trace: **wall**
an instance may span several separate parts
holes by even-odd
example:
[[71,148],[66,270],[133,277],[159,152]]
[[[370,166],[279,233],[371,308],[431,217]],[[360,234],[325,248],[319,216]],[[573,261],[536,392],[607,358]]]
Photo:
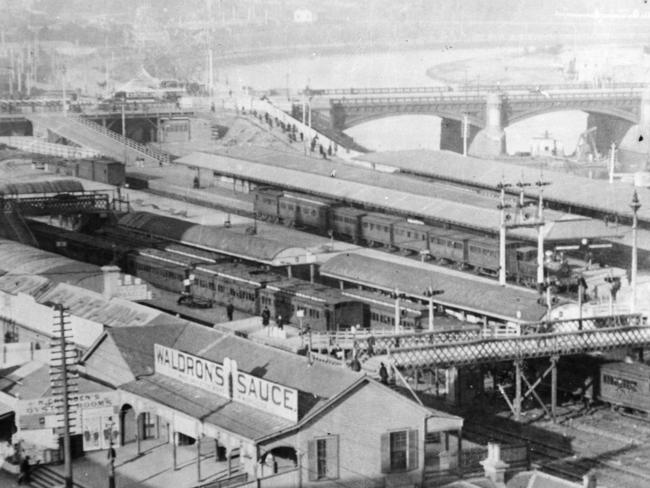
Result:
[[[290,438],[276,441],[271,445],[263,447],[265,451],[278,446],[295,446],[301,456],[302,482],[303,486],[334,487],[370,486],[382,483],[382,479],[386,476],[386,486],[395,486],[420,484],[422,479],[422,470],[424,463],[424,428],[426,412],[418,405],[381,385],[371,382],[346,399],[314,423],[309,425]],[[381,435],[396,429],[414,429],[418,431],[418,468],[408,472],[385,475],[381,473]],[[334,480],[309,481],[309,472],[308,445],[309,441],[329,434],[338,436],[339,479]],[[435,430],[435,424],[430,421],[430,430]]]

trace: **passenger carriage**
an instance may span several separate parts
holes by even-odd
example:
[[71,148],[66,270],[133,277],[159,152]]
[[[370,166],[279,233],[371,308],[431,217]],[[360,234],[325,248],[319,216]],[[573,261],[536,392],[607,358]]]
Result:
[[467,242],[471,235],[459,231],[431,228],[429,235],[429,251],[431,256],[438,259],[462,265],[466,264],[468,260],[467,251]]
[[279,200],[283,193],[282,191],[265,188],[258,188],[255,193],[254,208],[257,217],[266,220],[274,220],[276,221],[280,219],[279,206]]
[[613,362],[601,366],[600,371],[600,392],[599,397],[601,401],[608,403],[614,407],[623,407],[642,412],[646,414],[650,413],[650,366],[642,363],[635,363]]
[[362,218],[368,212],[350,207],[337,206],[332,208],[331,226],[336,236],[341,236],[349,239],[356,243],[360,242],[363,238],[362,229]]
[[329,229],[329,216],[330,202],[324,201],[310,196],[290,193],[286,193],[278,198],[278,213],[281,219],[286,225],[290,224],[317,229],[324,234]]
[[378,244],[387,247],[393,247],[393,225],[402,221],[402,219],[375,212],[361,216],[361,232],[363,240],[370,245]]
[[272,317],[277,318],[280,314],[284,322],[300,326],[301,318],[297,315],[299,310],[303,310],[302,324],[304,328],[308,327],[315,332],[335,331],[349,328],[353,325],[363,323],[363,303],[345,296],[338,290],[321,285],[316,285],[292,278],[289,278],[270,283],[264,289],[260,290],[260,308],[268,307]]

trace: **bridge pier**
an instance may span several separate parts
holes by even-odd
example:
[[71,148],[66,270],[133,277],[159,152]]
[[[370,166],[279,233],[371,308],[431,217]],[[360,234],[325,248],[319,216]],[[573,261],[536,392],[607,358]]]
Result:
[[597,151],[602,156],[606,156],[609,152],[612,141],[618,146],[633,125],[632,123],[622,119],[613,117],[609,115],[597,113],[588,113],[587,128],[589,129],[594,127],[597,129],[595,133],[595,142]]
[[623,167],[623,171],[639,171],[648,170],[650,165],[648,161],[650,157],[650,88],[643,93],[640,104],[639,113],[639,124],[631,127],[624,136],[620,144],[618,154],[618,158]]
[[469,150],[470,155],[493,157],[497,157],[503,155],[506,149],[505,142],[504,120],[503,99],[501,93],[488,93],[486,100],[486,127],[476,134]]
[[[446,118],[441,119],[440,140],[440,150],[446,150],[462,154],[463,152],[463,125],[462,121]],[[468,131],[467,142],[469,147],[476,136],[479,132],[479,128],[468,124]]]

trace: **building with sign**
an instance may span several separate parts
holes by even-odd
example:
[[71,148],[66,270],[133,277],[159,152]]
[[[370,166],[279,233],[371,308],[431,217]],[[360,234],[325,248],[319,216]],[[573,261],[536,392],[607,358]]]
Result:
[[170,462],[176,467],[179,446],[196,448],[197,477],[201,481],[201,460],[206,446],[214,446],[215,455],[228,465],[221,475],[222,479],[233,477],[263,486],[366,486],[377,483],[396,485],[421,484],[423,477],[426,457],[432,468],[445,468],[445,461],[453,450],[459,451],[463,419],[424,407],[362,374],[261,345],[245,339],[193,324],[182,326],[166,325],[112,329],[106,331],[82,358],[82,376],[116,389],[119,403],[120,445],[152,438],[159,440],[156,449],[168,449]]
[[[50,383],[49,365],[33,360],[0,379],[0,402],[7,405],[14,413],[15,432],[11,439],[13,445],[19,445],[22,454],[29,455],[32,463],[46,463],[59,461],[61,457],[58,431],[62,423],[62,416],[58,407],[59,398],[53,395]],[[118,407],[117,403],[118,395],[115,390],[82,377],[79,382],[79,388],[71,400],[75,403],[75,412],[71,425],[71,433],[77,456],[82,452],[107,448],[112,440],[116,442],[119,437]]]

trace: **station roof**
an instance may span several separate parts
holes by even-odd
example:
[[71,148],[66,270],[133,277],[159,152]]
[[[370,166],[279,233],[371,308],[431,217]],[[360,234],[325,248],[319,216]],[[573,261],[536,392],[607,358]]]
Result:
[[133,212],[121,218],[118,224],[122,226],[181,243],[220,253],[275,266],[294,264],[300,264],[313,261],[313,256],[304,248],[296,247],[277,241],[253,235],[238,233],[222,227],[196,224],[188,221],[146,212]]
[[0,238],[0,274],[5,273],[10,276],[27,275],[38,275],[46,278],[55,283],[85,284],[94,281],[96,277],[103,275],[100,267],[74,260],[13,241]]
[[[472,313],[514,322],[531,322],[540,320],[546,314],[546,309],[537,303],[538,294],[523,288],[493,284],[484,279],[468,275],[464,277],[456,273],[446,273],[439,268],[415,262],[413,266],[357,254],[347,253],[334,257],[321,266],[320,275],[391,292],[397,289],[401,292],[423,299],[425,291],[430,287],[445,292],[434,297],[434,302]],[[517,318],[517,312],[521,312],[521,319]]]
[[303,192],[307,189],[316,194],[350,203],[354,203],[381,209],[392,209],[402,214],[440,221],[482,230],[496,231],[499,227],[500,215],[498,210],[483,208],[439,198],[411,194],[407,192],[374,186],[291,169],[282,168],[225,156],[198,152],[176,159],[176,163],[205,169],[229,176]]
[[[209,169],[225,175],[304,192],[305,189],[324,197],[381,209],[395,210],[406,216],[414,216],[483,231],[497,232],[500,224],[500,213],[493,198],[473,192],[438,184],[329,161],[306,159],[276,151],[264,150],[234,151],[236,156],[194,153],[179,159],[175,162],[195,167]],[[608,237],[614,235],[613,228],[600,221],[581,218],[584,223],[579,229],[566,221],[576,217],[549,210],[545,214],[545,240],[552,241],[557,236],[564,240],[578,240],[585,238]],[[516,228],[509,230],[509,234],[519,239],[536,240],[535,228]],[[338,171],[336,179],[329,176],[330,166]],[[238,159],[247,156],[251,159]]]
[[[415,150],[407,150],[365,154],[357,158],[363,161],[395,167],[405,171],[478,186],[495,189],[500,182],[515,183],[521,180],[534,183],[540,179],[540,170],[497,160],[487,160],[463,156],[449,151]],[[543,179],[551,183],[544,188],[544,198],[576,207],[582,207],[610,214],[616,214],[632,217],[630,206],[633,190],[637,190],[642,206],[638,214],[640,219],[650,221],[650,189],[635,188],[628,184],[620,182],[610,183],[604,180],[596,180],[564,173],[544,170]],[[537,197],[537,186],[526,187],[525,194]]]

